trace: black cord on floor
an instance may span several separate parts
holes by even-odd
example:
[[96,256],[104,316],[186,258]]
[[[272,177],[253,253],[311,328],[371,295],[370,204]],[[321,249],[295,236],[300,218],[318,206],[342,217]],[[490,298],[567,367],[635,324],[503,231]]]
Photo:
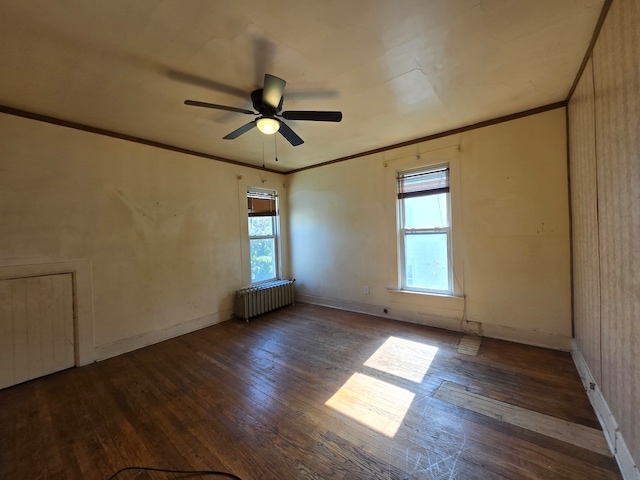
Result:
[[200,471],[196,470],[177,470],[165,469],[149,467],[135,467],[126,467],[121,469],[112,475],[108,480],[113,480],[121,473],[128,470],[132,470],[151,471],[167,473],[183,474],[200,475],[216,475],[225,476],[232,479],[237,480],[243,480],[239,477],[231,473],[221,471],[205,470]]

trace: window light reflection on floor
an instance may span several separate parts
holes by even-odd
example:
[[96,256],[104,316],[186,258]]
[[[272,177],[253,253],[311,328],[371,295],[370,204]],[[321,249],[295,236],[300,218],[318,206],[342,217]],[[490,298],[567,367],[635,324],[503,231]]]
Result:
[[360,373],[355,373],[326,403],[326,405],[370,428],[392,438],[399,428],[414,398],[413,393],[405,389]]
[[417,383],[421,383],[433,360],[438,350],[437,347],[392,336],[387,339],[383,345],[364,363],[365,366],[379,370]]
[[[347,382],[324,404],[368,427],[389,437],[394,438],[416,394],[407,389],[362,373],[354,373]],[[363,365],[401,379],[421,384],[439,348],[433,346],[391,336],[369,358]]]

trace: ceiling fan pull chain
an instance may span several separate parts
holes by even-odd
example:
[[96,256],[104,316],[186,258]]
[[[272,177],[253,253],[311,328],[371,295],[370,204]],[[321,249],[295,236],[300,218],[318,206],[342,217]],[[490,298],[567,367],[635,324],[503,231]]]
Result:
[[277,144],[277,136],[274,135],[275,154],[275,161],[278,162]]

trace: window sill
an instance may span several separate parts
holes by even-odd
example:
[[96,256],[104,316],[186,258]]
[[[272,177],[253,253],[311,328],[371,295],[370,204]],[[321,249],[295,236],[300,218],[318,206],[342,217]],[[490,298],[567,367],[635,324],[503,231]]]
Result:
[[463,311],[465,307],[465,296],[459,296],[418,291],[387,288],[388,292],[396,294],[407,294],[411,296],[416,296],[416,300],[421,299],[418,301],[424,301],[437,308],[441,308],[449,310]]

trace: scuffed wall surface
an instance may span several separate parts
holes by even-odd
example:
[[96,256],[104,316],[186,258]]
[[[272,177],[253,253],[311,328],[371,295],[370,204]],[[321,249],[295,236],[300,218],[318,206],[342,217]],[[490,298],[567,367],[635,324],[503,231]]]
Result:
[[465,249],[465,294],[467,298],[467,313],[469,320],[489,324],[495,324],[558,335],[570,336],[569,223],[566,160],[565,110],[559,109],[550,112],[469,132],[463,135],[461,164]]
[[200,319],[206,323],[230,319],[234,290],[242,286],[239,186],[238,176],[255,177],[255,184],[269,188],[283,183],[283,176],[260,172],[264,183],[253,170],[7,115],[0,115],[0,130],[3,136],[0,150],[0,266],[52,262],[74,259],[90,259],[92,268],[95,347],[99,347]]

